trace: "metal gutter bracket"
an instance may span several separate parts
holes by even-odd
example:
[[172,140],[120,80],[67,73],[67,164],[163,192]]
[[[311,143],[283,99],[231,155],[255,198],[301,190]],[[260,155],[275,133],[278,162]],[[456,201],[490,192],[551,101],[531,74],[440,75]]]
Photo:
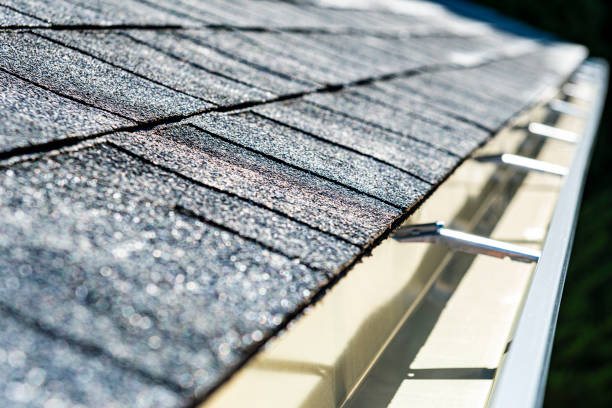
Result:
[[560,176],[565,176],[569,173],[566,167],[543,161],[517,155],[503,153],[505,154],[497,154],[474,157],[474,161],[494,163],[529,171],[533,171]]
[[554,99],[549,105],[550,109],[558,113],[572,116],[581,117],[585,117],[589,114],[586,110],[573,103],[569,102],[559,99]]
[[541,123],[535,122],[531,122],[528,126],[529,133],[536,136],[540,136],[548,138],[562,141],[570,143],[577,143],[581,137],[577,133]]
[[503,258],[507,257],[513,260],[527,263],[539,261],[540,251],[467,233],[446,228],[443,222],[439,222],[415,225],[408,225],[400,227],[393,235],[394,239],[400,242],[421,242],[438,243],[448,246],[450,249],[473,254],[483,254],[499,258]]
[[577,83],[567,82],[562,88],[563,93],[567,96],[573,98],[582,100],[588,102],[592,100],[593,96],[589,89],[584,87]]

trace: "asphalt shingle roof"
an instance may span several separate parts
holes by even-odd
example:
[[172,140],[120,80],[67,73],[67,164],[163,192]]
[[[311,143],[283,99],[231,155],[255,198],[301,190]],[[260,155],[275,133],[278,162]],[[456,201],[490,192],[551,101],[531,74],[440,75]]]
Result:
[[200,401],[326,289],[433,190],[461,161],[518,113],[536,103],[546,91],[561,84],[586,56],[584,48],[561,42],[499,16],[479,21],[469,6],[458,7],[466,16],[434,3],[419,2],[418,13],[385,1],[367,9],[330,8],[307,2],[160,0],[1,0],[0,7],[0,406],[24,407],[102,405],[178,407]]

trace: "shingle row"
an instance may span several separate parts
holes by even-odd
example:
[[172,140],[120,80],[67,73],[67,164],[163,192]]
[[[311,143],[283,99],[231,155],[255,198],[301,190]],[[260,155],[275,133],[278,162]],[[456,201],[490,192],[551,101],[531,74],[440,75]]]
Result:
[[148,121],[166,116],[185,114],[204,109],[213,105],[203,101],[178,92],[147,79],[130,74],[124,70],[108,64],[77,51],[57,44],[35,34],[19,32],[15,33],[4,32],[0,34],[0,68],[36,84],[57,94],[69,97],[85,104],[93,106],[135,121]]
[[32,17],[32,21],[8,12],[1,13],[13,16],[5,21],[0,20],[5,26],[38,24],[111,26],[124,25],[147,25],[192,27],[205,25],[239,27],[256,27],[270,29],[293,28],[311,30],[323,30],[334,33],[359,32],[371,32],[392,35],[424,35],[452,33],[472,34],[476,32],[483,33],[482,27],[466,30],[466,20],[447,12],[443,7],[427,3],[402,7],[399,13],[383,10],[322,8],[314,5],[296,5],[289,2],[240,0],[229,2],[217,0],[203,2],[196,0],[175,0],[171,2],[160,0],[4,0],[0,8],[9,7],[19,14]]

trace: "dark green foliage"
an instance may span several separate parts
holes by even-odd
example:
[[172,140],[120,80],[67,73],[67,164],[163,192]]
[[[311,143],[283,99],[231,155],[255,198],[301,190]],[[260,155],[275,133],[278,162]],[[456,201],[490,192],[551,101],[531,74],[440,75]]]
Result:
[[[573,407],[577,406],[600,407],[612,407],[612,292],[612,191],[610,157],[612,150],[611,139],[612,135],[610,97],[601,124],[597,143],[588,177],[560,313],[552,358],[545,407]],[[515,0],[511,1],[493,0],[480,0],[479,3],[496,9],[505,14],[529,23],[534,26],[554,33],[563,38],[589,46],[592,55],[612,61],[611,31],[612,4],[604,0],[571,1],[567,0]]]

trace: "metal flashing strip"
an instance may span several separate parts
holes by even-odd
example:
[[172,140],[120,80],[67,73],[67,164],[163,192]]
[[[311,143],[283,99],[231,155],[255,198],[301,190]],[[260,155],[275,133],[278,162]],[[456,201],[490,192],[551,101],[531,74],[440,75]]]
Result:
[[400,228],[395,232],[393,238],[400,242],[422,242],[439,243],[447,246],[452,249],[473,254],[483,254],[499,258],[503,258],[507,257],[513,260],[527,263],[532,262],[538,262],[540,255],[540,251],[511,244],[504,242],[450,229],[445,227],[443,222],[438,221],[433,223],[414,225],[407,225]]
[[528,130],[532,135],[545,137],[558,140],[564,141],[570,143],[577,143],[580,138],[578,134],[574,132],[562,129],[552,126],[537,122],[533,122],[528,125]]
[[552,218],[540,261],[537,266],[507,354],[495,383],[489,403],[489,408],[524,407],[538,407],[542,406],[545,393],[546,381],[558,312],[572,245],[584,180],[604,102],[607,84],[608,66],[605,61],[591,60],[587,63],[588,75],[584,70],[576,77],[591,82],[596,91],[586,122],[585,131],[576,151],[570,169],[563,186]]
[[560,176],[567,176],[568,170],[566,167],[518,155],[504,153],[504,154],[487,155],[474,157],[474,160],[486,163],[494,163],[529,171],[533,171]]

